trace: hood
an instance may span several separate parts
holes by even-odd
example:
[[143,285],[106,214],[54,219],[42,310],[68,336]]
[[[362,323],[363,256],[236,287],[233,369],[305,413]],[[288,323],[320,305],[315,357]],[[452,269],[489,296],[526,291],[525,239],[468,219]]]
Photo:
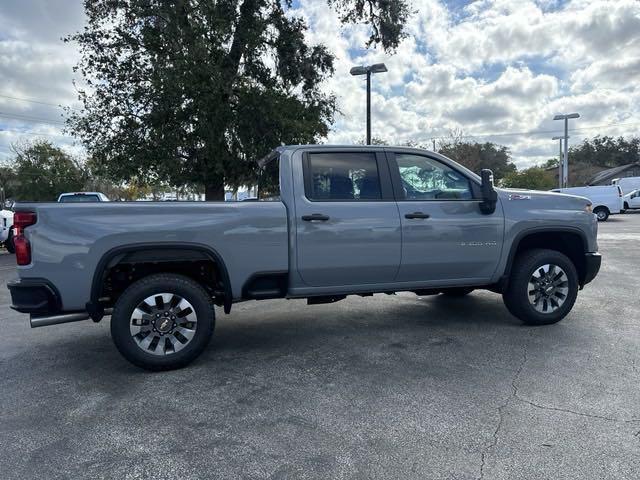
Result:
[[496,188],[499,196],[503,201],[512,202],[524,202],[522,203],[532,202],[536,208],[542,207],[548,209],[569,209],[584,210],[585,206],[593,203],[585,197],[554,192],[522,189],[510,189]]

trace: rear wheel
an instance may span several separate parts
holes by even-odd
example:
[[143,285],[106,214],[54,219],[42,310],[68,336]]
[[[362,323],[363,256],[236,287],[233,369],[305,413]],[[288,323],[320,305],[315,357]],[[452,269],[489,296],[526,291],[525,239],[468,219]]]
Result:
[[596,216],[599,222],[600,221],[606,221],[608,218],[610,214],[609,210],[605,207],[597,207],[593,212]]
[[519,254],[513,266],[510,280],[507,288],[503,295],[504,302],[510,312],[526,324],[533,325],[553,324],[563,319],[571,310],[576,300],[579,286],[576,268],[569,258],[563,254],[554,250],[538,249],[532,249]]
[[200,355],[207,345],[213,333],[215,320],[212,299],[202,286],[187,277],[171,274],[158,274],[141,279],[127,288],[117,301],[111,319],[111,332],[114,343],[122,355],[133,364],[148,370],[168,370],[184,367]]

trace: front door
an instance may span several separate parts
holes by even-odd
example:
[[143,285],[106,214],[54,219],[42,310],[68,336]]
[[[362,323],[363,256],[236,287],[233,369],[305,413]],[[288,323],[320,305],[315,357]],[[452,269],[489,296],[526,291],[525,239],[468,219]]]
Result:
[[462,280],[469,283],[488,282],[494,273],[499,260],[503,240],[504,220],[500,205],[492,215],[482,214],[479,208],[478,190],[467,175],[446,162],[431,156],[389,151],[389,165],[398,202],[403,239],[403,247],[401,265],[397,280],[401,282],[410,281],[441,282]]
[[341,151],[331,150],[325,151],[312,151],[304,154],[302,172],[298,171],[296,185],[296,249],[298,273],[305,284],[312,287],[377,284],[392,282],[399,270],[401,250],[401,226],[397,207],[394,201],[387,163],[383,152],[349,150]]

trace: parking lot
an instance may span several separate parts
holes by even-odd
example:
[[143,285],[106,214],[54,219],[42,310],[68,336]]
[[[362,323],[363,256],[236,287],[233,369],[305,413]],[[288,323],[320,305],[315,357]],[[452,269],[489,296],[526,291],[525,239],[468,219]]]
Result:
[[304,301],[249,302],[235,306],[231,315],[220,314],[213,342],[207,352],[187,370],[153,374],[135,368],[119,356],[110,339],[108,319],[96,325],[90,321],[30,330],[27,316],[10,310],[6,281],[15,275],[12,255],[0,255],[0,359],[1,363],[0,470],[1,479],[49,478],[319,478],[440,478],[444,479],[585,478],[637,479],[640,475],[640,326],[638,284],[640,269],[640,215],[620,215],[600,225],[599,243],[604,259],[600,275],[580,293],[574,310],[561,324],[545,327],[526,327],[509,315],[498,295],[480,290],[463,299],[402,295],[353,298],[331,305],[306,306]]

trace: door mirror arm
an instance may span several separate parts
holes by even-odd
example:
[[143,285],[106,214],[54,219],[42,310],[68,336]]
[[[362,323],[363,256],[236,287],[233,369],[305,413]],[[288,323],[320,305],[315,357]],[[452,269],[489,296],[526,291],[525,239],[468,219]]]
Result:
[[481,191],[482,201],[480,204],[480,209],[483,214],[491,214],[495,212],[497,201],[497,193],[494,187],[493,171],[484,168],[481,172]]

